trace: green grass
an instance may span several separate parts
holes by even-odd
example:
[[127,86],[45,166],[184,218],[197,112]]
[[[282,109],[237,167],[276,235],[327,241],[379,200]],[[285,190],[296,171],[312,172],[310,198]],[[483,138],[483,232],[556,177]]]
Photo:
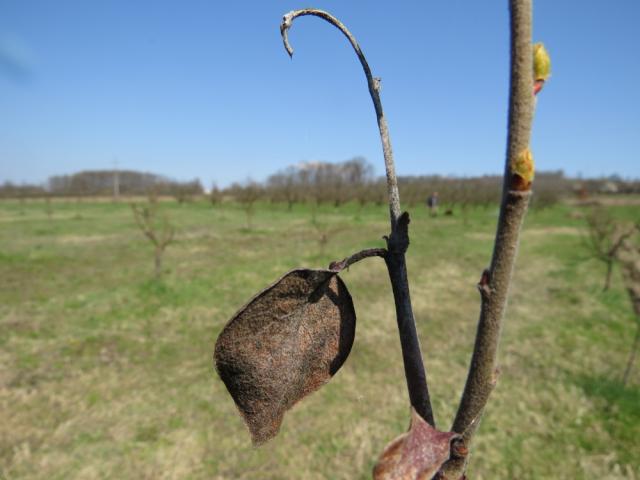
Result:
[[[353,296],[358,319],[356,339],[350,358],[330,383],[288,412],[279,436],[259,449],[251,447],[249,436],[211,362],[215,339],[226,322],[252,295],[295,266],[321,267],[365,247],[381,246],[388,227],[386,206],[320,207],[314,224],[308,206],[257,205],[250,230],[240,206],[162,203],[177,230],[176,241],[166,250],[163,279],[153,280],[153,251],[135,225],[129,205],[87,201],[53,202],[53,216],[47,218],[44,202],[0,202],[0,478],[72,479],[83,478],[306,479],[366,479],[383,445],[406,429],[409,415],[392,298],[383,262],[374,258],[355,265],[342,275]],[[474,445],[469,474],[473,479],[631,479],[640,477],[640,364],[626,389],[620,383],[634,329],[632,312],[617,271],[611,291],[601,292],[605,266],[589,259],[584,247],[582,223],[571,206],[530,212],[526,219],[500,352],[501,375]],[[441,429],[450,425],[464,381],[479,309],[475,285],[490,256],[496,219],[496,209],[471,209],[465,222],[461,217],[431,217],[419,207],[413,211],[408,265],[413,299],[437,420]],[[638,215],[633,206],[614,206],[620,219]],[[319,240],[323,232],[330,232],[326,245]]]

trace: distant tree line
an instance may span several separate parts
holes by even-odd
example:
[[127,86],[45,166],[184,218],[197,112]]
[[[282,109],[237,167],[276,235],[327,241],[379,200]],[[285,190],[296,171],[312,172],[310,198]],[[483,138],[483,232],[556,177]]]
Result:
[[41,197],[46,195],[46,191],[43,186],[28,184],[22,184],[18,185],[8,181],[5,181],[0,187],[0,197],[5,198],[18,198]]
[[[363,157],[357,157],[340,163],[310,162],[289,167],[270,176],[265,183],[264,192],[272,201],[285,202],[291,207],[294,203],[311,201],[317,204],[324,203],[330,203],[337,207],[349,201],[362,199],[376,183],[373,172],[373,168]],[[231,187],[232,192],[242,187],[236,184]]]
[[126,170],[99,170],[97,171],[85,171],[69,175],[51,176],[48,181],[48,190],[50,194],[57,195],[111,195],[114,191],[114,185],[117,185],[118,193],[125,195],[144,195],[152,191],[158,195],[176,195],[181,194],[199,195],[204,192],[199,180],[180,182],[156,174]]
[[[248,181],[220,189],[214,186],[208,194],[212,204],[224,201],[235,201],[241,203],[250,217],[256,202],[284,203],[290,210],[295,204],[328,205],[339,206],[351,202],[361,205],[370,204],[382,205],[386,198],[386,180],[374,175],[373,167],[362,157],[355,157],[339,163],[308,162],[288,167],[273,174],[263,182]],[[157,174],[125,170],[98,170],[50,177],[46,186],[8,183],[0,184],[0,198],[18,198],[64,196],[113,196],[115,191],[124,196],[145,195],[174,196],[180,203],[205,194],[199,180],[179,182]],[[454,177],[430,175],[400,177],[398,181],[403,202],[411,207],[424,204],[428,196],[437,191],[442,211],[465,210],[470,207],[488,207],[498,205],[502,179],[500,176]],[[541,208],[553,205],[564,197],[588,198],[596,194],[640,194],[640,180],[625,180],[616,176],[593,179],[579,179],[566,177],[562,171],[536,172],[532,207]]]
[[[375,177],[372,166],[361,156],[340,163],[310,162],[291,166],[272,175],[263,183],[253,182],[235,183],[225,190],[214,188],[211,193],[212,204],[226,198],[238,201],[250,210],[258,200],[286,204],[289,208],[298,203],[333,205],[337,207],[347,202],[355,202],[361,205],[370,204],[382,205],[386,198],[386,180]],[[465,210],[469,207],[490,207],[499,205],[502,180],[502,176],[452,177],[432,175],[428,176],[408,176],[398,178],[399,188],[404,202],[411,207],[425,203],[428,196],[437,191],[443,211]],[[616,177],[584,180],[566,177],[562,171],[536,172],[532,207],[537,208],[548,207],[567,197],[577,196],[582,198],[597,194],[640,193],[640,180],[629,181]]]
[[7,182],[0,186],[0,197],[73,196],[110,196],[115,194],[128,195],[146,195],[150,194],[175,196],[180,202],[191,196],[202,195],[204,190],[199,180],[195,180],[184,182],[176,181],[156,174],[126,170],[97,170],[95,171],[84,171],[68,175],[57,175],[49,178],[46,186],[36,185],[17,185]]

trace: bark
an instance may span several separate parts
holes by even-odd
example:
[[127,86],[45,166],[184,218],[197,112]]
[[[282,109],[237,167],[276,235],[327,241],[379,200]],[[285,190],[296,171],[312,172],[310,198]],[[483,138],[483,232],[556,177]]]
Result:
[[408,283],[408,277],[405,256],[409,243],[408,229],[409,217],[405,211],[398,220],[396,228],[388,239],[388,253],[385,259],[394,297],[397,323],[401,344],[404,368],[411,405],[431,426],[435,427],[435,421],[430,401],[425,370],[413,314]]

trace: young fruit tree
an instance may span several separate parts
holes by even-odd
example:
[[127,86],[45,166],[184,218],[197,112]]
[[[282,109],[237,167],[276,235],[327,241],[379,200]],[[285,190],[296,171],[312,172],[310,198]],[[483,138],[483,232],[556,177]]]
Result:
[[636,239],[629,235],[624,239],[621,246],[616,253],[621,264],[624,284],[629,296],[632,305],[634,318],[636,325],[636,331],[625,370],[622,379],[622,383],[625,387],[629,380],[634,362],[640,347],[640,244],[637,238],[640,231],[640,221],[635,226]]
[[300,268],[289,272],[255,296],[230,319],[217,339],[214,355],[216,369],[244,418],[255,444],[261,444],[278,434],[285,412],[300,400],[326,383],[344,364],[354,341],[356,317],[352,300],[340,272],[354,263],[373,257],[381,257],[386,265],[393,294],[410,406],[409,430],[387,445],[372,472],[375,480],[464,479],[472,438],[497,380],[497,355],[508,291],[518,246],[519,231],[530,199],[534,168],[529,142],[536,95],[542,88],[550,70],[549,57],[541,44],[531,45],[532,0],[510,0],[511,60],[507,150],[500,212],[490,266],[482,272],[479,284],[481,306],[475,344],[466,383],[453,425],[447,430],[437,430],[411,303],[406,257],[409,245],[409,214],[401,209],[390,136],[380,97],[380,78],[375,78],[355,38],[340,21],[327,12],[314,9],[297,10],[286,14],[280,27],[285,49],[291,56],[293,52],[288,40],[288,32],[297,17],[309,15],[318,17],[333,25],[348,39],[362,66],[375,110],[385,164],[390,218],[390,232],[386,238],[386,247],[363,250],[331,264],[325,269]]
[[131,204],[134,220],[139,228],[152,244],[154,248],[154,274],[156,279],[160,279],[162,274],[162,266],[163,256],[166,248],[174,239],[175,230],[170,223],[166,214],[162,214],[159,210],[157,197],[151,194],[146,205]]
[[625,226],[615,220],[604,207],[595,207],[585,217],[588,230],[587,247],[591,256],[605,264],[607,268],[603,287],[603,291],[609,290],[611,282],[614,264],[619,259],[619,252],[628,237],[634,233],[634,228],[625,228]]

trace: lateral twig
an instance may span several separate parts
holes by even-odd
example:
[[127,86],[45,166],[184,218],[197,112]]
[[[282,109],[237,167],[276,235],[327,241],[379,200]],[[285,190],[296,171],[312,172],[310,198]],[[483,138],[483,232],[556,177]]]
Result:
[[301,16],[311,15],[321,18],[334,26],[343,33],[350,43],[359,59],[366,77],[369,90],[375,109],[385,164],[391,228],[391,233],[387,239],[388,252],[385,259],[393,291],[406,378],[411,404],[420,416],[433,426],[435,425],[427,384],[425,371],[412,309],[408,284],[405,254],[409,244],[408,229],[409,217],[406,212],[401,214],[400,202],[390,137],[380,98],[380,79],[374,77],[363,53],[355,38],[339,20],[325,11],[314,9],[301,9],[285,14],[280,28],[285,49],[289,55],[293,56],[293,50],[288,39],[288,31],[294,19]]
[[340,271],[363,259],[375,256],[386,258],[387,250],[383,248],[371,248],[363,250],[341,260],[332,262],[329,266],[329,270]]

